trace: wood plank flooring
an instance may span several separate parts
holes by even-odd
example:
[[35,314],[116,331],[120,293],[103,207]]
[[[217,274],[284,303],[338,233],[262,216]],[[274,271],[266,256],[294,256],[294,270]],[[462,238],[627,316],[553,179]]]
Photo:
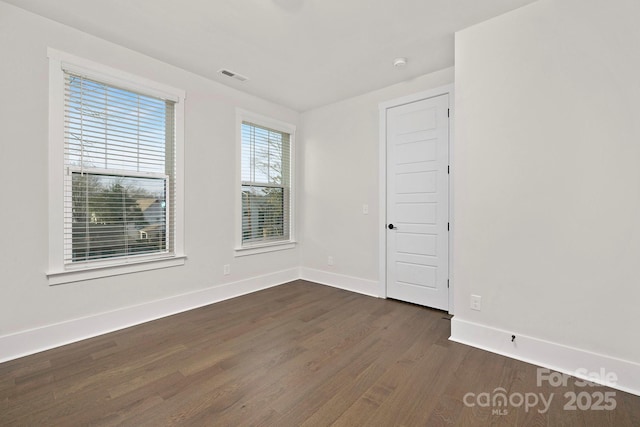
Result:
[[[565,387],[538,386],[535,366],[448,341],[451,324],[446,313],[396,301],[377,299],[303,281],[298,281],[1,364],[0,369],[0,426],[73,426],[96,425],[158,426],[177,425],[200,426],[570,426],[640,426],[640,397],[602,387],[580,387],[571,379]],[[615,410],[565,410],[565,393],[614,393]],[[527,397],[527,393],[553,399],[547,412],[542,403],[528,409],[518,405],[517,396]],[[483,396],[494,397],[497,387],[516,400],[506,406],[484,406]]]

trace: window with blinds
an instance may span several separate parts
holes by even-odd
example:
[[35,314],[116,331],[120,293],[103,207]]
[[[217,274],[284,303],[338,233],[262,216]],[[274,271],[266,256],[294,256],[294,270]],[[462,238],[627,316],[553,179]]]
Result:
[[64,162],[65,172],[64,195],[64,263],[69,264],[83,264],[108,259],[140,257],[172,253],[175,230],[174,216],[175,182],[175,121],[174,102],[116,87],[65,70],[64,123]]
[[291,183],[291,135],[287,133],[243,121],[241,125],[241,135],[242,227],[241,233],[243,246],[290,240],[291,197],[290,193]]

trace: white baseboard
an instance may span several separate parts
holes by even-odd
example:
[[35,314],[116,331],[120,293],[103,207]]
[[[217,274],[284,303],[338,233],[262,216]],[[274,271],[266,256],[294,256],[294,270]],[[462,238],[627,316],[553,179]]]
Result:
[[379,288],[379,283],[376,281],[359,278],[320,270],[303,267],[300,270],[301,279],[321,284],[346,290],[374,297],[382,297],[376,293]]
[[598,380],[587,373],[599,373],[601,378],[613,373],[617,378],[615,382],[604,384],[616,389],[640,396],[640,364],[603,355],[527,336],[520,335],[515,332],[516,338],[512,342],[512,332],[470,322],[452,317],[450,340],[536,365],[583,379],[601,383],[607,382]]
[[298,268],[291,269],[230,283],[224,284],[198,291],[167,298],[86,317],[49,325],[4,336],[0,336],[0,362],[3,362],[118,330],[239,296],[286,283],[300,278],[300,272]]
[[[303,267],[286,270],[213,287],[202,290],[82,318],[49,325],[0,337],[0,362],[3,362],[136,325],[289,282],[301,279],[375,297],[384,297],[378,294],[379,282]],[[599,372],[614,373],[617,377],[616,384],[605,384],[614,388],[640,396],[640,364],[578,349],[532,337],[517,334],[516,339],[511,342],[511,332],[466,321],[453,317],[451,326],[452,330],[451,340],[580,378],[593,380],[581,372]]]

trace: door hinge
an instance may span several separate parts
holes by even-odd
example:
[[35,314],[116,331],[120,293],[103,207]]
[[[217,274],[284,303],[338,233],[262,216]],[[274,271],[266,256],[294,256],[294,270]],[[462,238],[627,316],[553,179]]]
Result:
[[448,278],[447,280],[447,288],[451,287],[450,286],[450,282]]
[[447,169],[447,173],[450,174],[450,167],[448,164]]
[[448,221],[447,225],[447,229],[449,232],[450,228],[450,224]]
[[450,117],[450,109],[448,109],[447,112],[447,116]]

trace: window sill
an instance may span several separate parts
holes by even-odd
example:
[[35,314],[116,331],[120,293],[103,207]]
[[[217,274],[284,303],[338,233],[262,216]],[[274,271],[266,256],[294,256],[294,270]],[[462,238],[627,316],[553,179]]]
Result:
[[292,249],[296,246],[296,241],[285,241],[283,242],[269,243],[263,244],[259,244],[238,248],[235,249],[235,256],[238,257],[271,252]]
[[50,286],[87,280],[133,273],[184,265],[187,256],[173,256],[169,258],[152,259],[142,260],[125,264],[84,268],[83,269],[49,272],[47,274],[48,281]]

